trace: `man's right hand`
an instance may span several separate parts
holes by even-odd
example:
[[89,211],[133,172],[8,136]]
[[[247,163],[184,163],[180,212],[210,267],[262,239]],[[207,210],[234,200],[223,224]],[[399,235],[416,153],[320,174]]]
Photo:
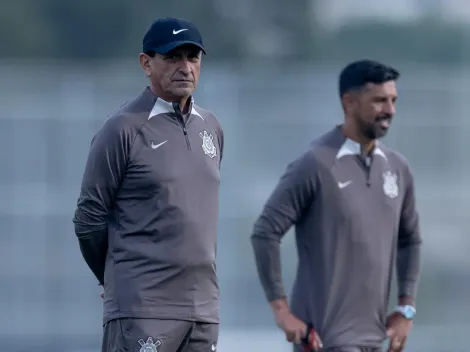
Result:
[[283,330],[286,336],[287,341],[293,343],[297,344],[301,344],[307,333],[307,325],[302,321],[295,316],[289,311],[281,312],[275,315],[276,323],[279,328]]
[[[302,341],[307,335],[309,333],[307,324],[301,320],[291,313],[287,303],[284,299],[271,302],[271,306],[275,315],[275,319],[277,324],[284,332],[286,336],[287,341],[293,343],[298,344],[302,344]],[[316,351],[322,348],[322,343],[320,338],[316,332],[309,336],[309,345]]]

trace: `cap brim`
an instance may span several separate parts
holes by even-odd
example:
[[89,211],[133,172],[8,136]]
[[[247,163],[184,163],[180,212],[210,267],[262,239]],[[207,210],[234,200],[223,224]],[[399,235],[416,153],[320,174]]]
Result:
[[186,45],[193,45],[197,47],[202,50],[203,53],[206,54],[206,52],[204,48],[200,43],[193,41],[184,40],[182,41],[177,41],[161,46],[157,48],[152,48],[152,50],[159,54],[164,55],[177,48]]

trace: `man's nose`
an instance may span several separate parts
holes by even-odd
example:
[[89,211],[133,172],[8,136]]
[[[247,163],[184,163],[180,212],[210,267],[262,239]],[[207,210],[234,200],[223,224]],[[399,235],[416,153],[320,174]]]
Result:
[[179,70],[186,75],[189,75],[191,72],[191,67],[188,59],[187,58],[183,58],[180,63]]
[[384,108],[386,113],[392,116],[395,114],[395,104],[392,102],[390,102],[386,104]]

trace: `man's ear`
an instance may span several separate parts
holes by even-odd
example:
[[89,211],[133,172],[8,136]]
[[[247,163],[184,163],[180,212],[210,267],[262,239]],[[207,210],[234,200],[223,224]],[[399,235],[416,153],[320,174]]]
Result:
[[147,77],[150,77],[151,73],[150,61],[151,59],[149,56],[144,53],[141,53],[139,56],[139,60],[142,68]]
[[342,108],[343,106],[344,111],[349,111],[352,106],[354,105],[356,97],[355,96],[353,92],[345,92],[341,98]]

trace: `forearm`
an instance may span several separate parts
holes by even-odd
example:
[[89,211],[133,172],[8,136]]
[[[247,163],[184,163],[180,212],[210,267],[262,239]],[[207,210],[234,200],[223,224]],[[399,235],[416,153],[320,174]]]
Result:
[[85,211],[80,205],[76,212],[74,220],[75,232],[79,242],[80,250],[85,261],[101,285],[104,285],[104,274],[107,250],[108,248],[108,240],[107,227],[105,221],[99,216],[90,216],[94,212]]
[[256,263],[260,280],[266,296],[269,302],[285,299],[285,293],[282,281],[282,274],[280,250],[280,244],[279,240],[254,234],[251,239],[254,251]]
[[411,306],[415,307],[415,298],[410,296],[399,296],[398,299],[398,305],[403,306],[407,305],[411,305]]
[[[406,302],[411,302],[414,304],[418,287],[420,271],[420,263],[421,245],[419,241],[415,243],[411,243],[405,246],[399,247],[397,255],[397,268],[398,292],[399,300]],[[404,303],[407,304],[411,303]]]
[[270,306],[273,312],[276,316],[278,315],[282,315],[283,313],[291,311],[290,310],[289,305],[286,298],[284,297],[272,301],[270,302]]
[[84,259],[87,264],[101,285],[104,285],[104,277],[106,258],[108,246],[107,229],[100,230],[102,231],[83,234],[77,234],[78,239],[81,252]]

